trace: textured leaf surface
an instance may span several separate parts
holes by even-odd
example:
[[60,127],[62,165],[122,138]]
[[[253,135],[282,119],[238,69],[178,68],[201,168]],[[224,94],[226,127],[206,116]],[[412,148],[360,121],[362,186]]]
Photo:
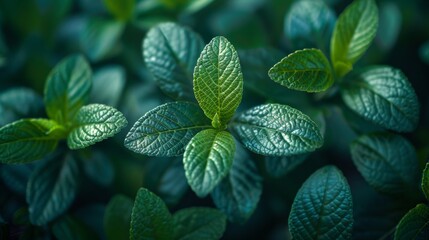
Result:
[[339,240],[346,239],[351,239],[351,234],[353,222],[353,215],[352,198],[349,186],[346,180],[340,170],[333,166],[326,166],[312,174],[304,183],[298,192],[293,203],[291,212],[289,218],[289,230],[293,239],[335,239]]
[[154,194],[146,189],[141,188],[137,194],[132,211],[131,219],[130,238],[132,240],[148,239],[167,240],[172,239],[173,231],[173,222],[172,217],[168,209],[162,200]]
[[211,41],[202,51],[195,68],[194,77],[194,90],[195,96],[200,106],[208,118],[213,119],[218,118],[221,125],[225,125],[230,120],[241,101],[243,88],[243,78],[238,55],[231,43],[225,37],[214,37]]
[[129,239],[129,233],[133,204],[133,200],[123,195],[115,195],[110,201],[107,206],[105,212],[103,223],[104,223],[104,228],[108,240]]
[[374,0],[356,0],[347,7],[339,17],[336,23],[331,41],[331,58],[336,72],[339,77],[343,76],[352,69],[352,65],[361,57],[368,48],[376,35],[378,24],[378,10]]
[[232,129],[246,148],[256,153],[264,155],[275,156],[294,155],[313,151],[323,145],[323,139],[318,127],[308,116],[293,108],[285,105],[275,104],[265,104],[250,109],[242,113],[235,119],[231,125]]
[[265,168],[268,173],[269,174],[274,177],[280,177],[287,174],[288,173],[304,162],[307,158],[309,154],[296,154],[298,155],[282,156],[278,157],[274,156],[266,156],[265,159]]
[[422,190],[427,200],[429,200],[429,162],[428,162],[423,172],[421,187],[422,187]]
[[93,103],[98,103],[105,104],[111,106],[116,106],[120,99],[126,81],[125,76],[125,69],[118,65],[113,65],[100,69],[94,73],[93,81],[93,85],[90,97],[90,101]]
[[269,75],[272,80],[282,85],[291,89],[309,92],[319,92],[327,90],[334,82],[331,72],[330,63],[322,52],[317,49],[305,49],[303,50],[299,50],[289,55],[273,66],[269,71]]
[[424,240],[429,238],[429,207],[424,204],[418,204],[415,208],[411,209],[401,220],[398,225],[395,232],[394,240],[406,240],[410,239],[417,240]]
[[59,139],[63,138],[65,135],[65,130],[55,122],[47,119],[23,119],[4,126],[0,129],[0,163],[27,163],[41,158],[53,151],[56,147]]
[[376,134],[362,135],[351,144],[351,152],[352,158],[359,171],[368,183],[377,190],[384,193],[399,194],[409,193],[411,191],[417,191],[419,178],[419,167],[415,150],[410,142],[398,135],[383,133],[374,133]]
[[154,76],[161,90],[174,99],[179,100],[194,100],[194,96],[192,88],[193,72],[198,58],[204,46],[204,42],[201,37],[190,29],[174,23],[163,23],[151,29],[147,34],[143,43],[143,54],[144,60],[149,70]]
[[184,164],[185,172],[189,184],[193,190],[199,197],[203,197],[210,193],[213,189],[228,173],[232,165],[235,149],[235,143],[231,134],[225,131],[218,131],[214,129],[208,129],[200,132],[194,136],[187,146],[185,151],[183,160]]
[[25,117],[35,117],[38,113],[42,112],[43,107],[43,103],[42,99],[36,92],[31,89],[25,88],[13,88],[0,93],[0,126],[4,125]]
[[67,145],[72,149],[78,149],[87,147],[117,134],[123,128],[127,125],[127,121],[121,112],[112,107],[100,104],[91,104],[81,108],[77,113],[75,118],[73,121],[73,127],[67,138]]
[[122,20],[127,20],[131,18],[133,14],[135,4],[135,0],[104,0],[103,2],[111,14],[115,16],[117,19]]
[[226,219],[225,215],[221,212],[215,209],[198,207],[197,207],[180,210],[173,215],[173,220],[175,228],[174,231],[174,239],[181,240],[199,240],[203,239],[210,240],[216,240],[221,238],[226,227]]
[[91,79],[92,75],[90,66],[83,56],[79,55],[73,55],[66,58],[56,65],[49,75],[44,90],[44,101],[47,113],[50,119],[54,120],[61,124],[66,125],[73,120],[74,117],[77,112],[88,100],[92,84]]
[[417,97],[412,87],[405,76],[400,70],[385,66],[377,66],[365,69],[353,76],[349,81],[345,82],[341,89],[342,97],[347,106],[355,112],[367,120],[388,129],[400,132],[408,132],[413,130],[417,126],[419,115],[419,105]]
[[52,232],[56,239],[67,240],[73,240],[77,239],[82,240],[91,240],[97,238],[96,234],[87,226],[83,222],[76,218],[68,215],[66,215],[60,219],[52,225]]
[[148,112],[136,122],[127,135],[125,141],[125,146],[131,150],[141,154],[153,156],[177,156],[183,154],[186,146],[193,136],[202,130],[211,127],[210,122],[201,110],[197,104],[185,102],[173,102],[159,106]]

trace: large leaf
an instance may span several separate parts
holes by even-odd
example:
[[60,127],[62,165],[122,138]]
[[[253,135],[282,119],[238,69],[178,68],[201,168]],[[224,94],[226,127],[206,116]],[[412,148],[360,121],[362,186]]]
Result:
[[348,107],[367,120],[388,129],[400,132],[408,132],[413,130],[417,125],[419,117],[419,105],[417,97],[410,83],[401,71],[387,66],[375,66],[364,69],[351,77],[349,80],[344,82],[341,89],[342,98]]
[[127,20],[131,18],[133,14],[136,0],[104,0],[103,2],[111,14],[115,16],[117,19],[122,20]]
[[411,209],[401,220],[397,226],[394,239],[397,240],[407,240],[411,239],[416,240],[424,240],[429,238],[429,207],[424,204],[418,204],[415,208]]
[[199,240],[203,239],[208,240],[216,240],[221,238],[225,230],[226,224],[226,219],[225,215],[221,212],[215,209],[198,207],[197,207],[180,210],[173,215],[174,231],[174,239],[179,240]]
[[231,127],[245,147],[254,152],[262,155],[277,156],[294,155],[313,151],[323,145],[323,138],[318,127],[308,116],[297,110],[286,105],[274,104],[265,104],[250,109],[242,113],[232,122]]
[[192,76],[198,57],[204,46],[204,43],[201,37],[190,29],[174,23],[163,23],[151,29],[147,34],[143,43],[143,57],[148,68],[154,76],[160,88],[168,95],[177,100],[194,100],[194,95],[192,89]]
[[59,139],[64,138],[66,133],[64,128],[52,120],[42,119],[23,119],[4,126],[0,129],[0,163],[27,163],[41,158],[53,151],[56,147]]
[[105,211],[104,220],[104,228],[108,240],[129,239],[129,232],[130,226],[131,216],[133,205],[132,199],[122,195],[115,195],[110,201],[107,206]]
[[127,125],[127,121],[121,112],[112,107],[100,104],[91,104],[81,108],[77,113],[75,118],[73,121],[72,129],[67,138],[67,145],[72,149],[78,149],[87,147],[117,134],[123,128]]
[[368,183],[377,190],[383,193],[398,194],[405,194],[418,191],[419,171],[419,165],[417,159],[416,153],[412,145],[405,139],[398,135],[386,133],[373,133],[375,134],[362,135],[351,144],[351,152],[352,158],[359,171]]
[[181,102],[174,102],[159,106],[148,112],[135,123],[125,138],[125,146],[135,152],[152,156],[177,156],[183,154],[186,146],[193,136],[202,130],[210,127],[210,121],[204,115],[200,108],[195,103]]
[[336,73],[338,77],[341,77],[348,73],[352,68],[353,64],[361,57],[368,48],[376,35],[378,24],[378,11],[374,0],[356,0],[347,7],[339,17],[335,26],[331,42],[331,58]]
[[13,88],[0,93],[0,126],[4,125],[25,117],[34,117],[40,113],[43,108],[43,102],[41,97],[35,92],[31,89],[25,88]]
[[269,174],[274,177],[280,177],[288,173],[304,162],[307,158],[309,154],[296,154],[298,155],[282,156],[266,156],[264,160],[265,160],[265,168],[268,174]]
[[116,65],[105,67],[95,72],[93,78],[93,85],[90,98],[90,102],[105,104],[111,106],[116,106],[119,101],[126,82],[125,75],[125,71],[123,67]]
[[427,165],[426,166],[423,172],[422,180],[421,185],[422,190],[427,200],[429,200],[429,162],[425,164]]
[[66,58],[56,65],[56,66],[51,72],[45,85],[44,94],[44,100],[47,113],[49,117],[61,124],[66,125],[73,120],[77,112],[88,100],[91,88],[91,68],[83,56],[79,55],[73,55]]
[[71,205],[77,193],[79,178],[79,171],[76,159],[74,159],[69,153],[63,158],[53,158],[46,162],[34,171],[31,176],[27,187],[26,198],[29,208],[30,220],[32,224],[42,226],[50,222],[65,212]]
[[212,125],[217,128],[225,126],[234,114],[241,101],[243,88],[243,78],[238,55],[231,43],[225,37],[214,37],[211,41],[202,51],[195,68],[194,77],[194,90],[195,96],[200,106],[208,118],[212,119]]
[[208,129],[200,132],[194,136],[187,146],[183,158],[185,173],[189,184],[193,190],[199,197],[203,197],[210,193],[213,189],[228,173],[232,165],[235,149],[235,144],[234,139],[231,134],[225,131],[220,131],[213,129]]
[[172,239],[173,233],[173,222],[172,217],[168,209],[162,200],[154,194],[146,189],[142,188],[137,192],[137,194],[132,211],[131,219],[130,238],[132,240],[148,239],[167,240]]
[[353,217],[352,198],[349,186],[345,178],[339,169],[333,166],[326,166],[312,174],[304,183],[298,192],[293,203],[289,219],[289,230],[293,239],[334,239],[338,240],[351,239],[351,234],[353,222]]
[[273,66],[269,71],[269,75],[272,80],[282,85],[291,89],[309,92],[319,92],[327,90],[334,82],[331,71],[330,63],[322,52],[317,49],[305,49],[303,50],[299,50],[289,55]]
[[55,222],[52,226],[52,232],[56,239],[67,240],[73,240],[77,239],[82,240],[89,240],[96,239],[97,235],[87,226],[83,222],[76,218],[72,216],[66,215]]

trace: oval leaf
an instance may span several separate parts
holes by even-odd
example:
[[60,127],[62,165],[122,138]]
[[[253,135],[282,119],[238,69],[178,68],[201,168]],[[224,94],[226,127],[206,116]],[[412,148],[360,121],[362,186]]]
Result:
[[394,239],[397,240],[407,240],[411,239],[416,240],[423,240],[429,238],[429,207],[424,204],[418,204],[415,208],[411,209],[401,220],[396,228]]
[[129,233],[133,203],[132,199],[122,195],[115,195],[110,201],[107,206],[105,212],[103,223],[106,234],[108,240],[129,239]]
[[42,99],[36,92],[31,89],[25,88],[13,88],[0,93],[0,126],[4,125],[25,117],[34,117],[42,112],[43,107],[43,103]]
[[426,166],[423,172],[421,187],[424,194],[427,200],[429,200],[429,162],[425,164],[427,165]]

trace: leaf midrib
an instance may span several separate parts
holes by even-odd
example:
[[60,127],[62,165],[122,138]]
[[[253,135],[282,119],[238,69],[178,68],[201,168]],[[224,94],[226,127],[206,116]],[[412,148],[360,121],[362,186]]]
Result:
[[181,128],[169,129],[162,131],[155,132],[151,133],[144,133],[145,136],[149,136],[165,134],[173,132],[189,130],[201,128],[210,128],[213,126],[209,125],[200,125],[198,126],[183,127]]

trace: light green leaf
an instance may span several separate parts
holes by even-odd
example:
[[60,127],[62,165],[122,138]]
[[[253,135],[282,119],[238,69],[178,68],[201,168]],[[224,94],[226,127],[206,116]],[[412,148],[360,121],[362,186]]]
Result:
[[4,125],[25,117],[34,117],[42,112],[43,106],[43,101],[41,97],[35,92],[31,89],[25,88],[13,88],[5,91],[0,94],[0,126]]
[[144,60],[149,70],[154,76],[159,86],[164,93],[177,100],[194,100],[194,96],[192,88],[193,73],[198,57],[204,46],[204,42],[201,37],[190,29],[174,23],[163,23],[151,29],[147,34],[143,43],[143,54]]
[[220,131],[213,129],[208,129],[200,132],[193,137],[186,148],[183,159],[186,176],[189,184],[195,193],[200,197],[204,197],[211,192],[216,185],[227,175],[232,165],[235,149],[235,144],[234,139],[231,134],[225,131]]
[[104,4],[112,15],[114,15],[118,20],[122,20],[125,21],[130,19],[133,15],[135,4],[135,0],[103,0]]
[[75,239],[84,240],[88,240],[97,239],[97,235],[87,226],[83,222],[76,218],[67,214],[66,216],[62,217],[52,225],[52,232],[56,239],[67,240],[77,240]]
[[351,191],[347,181],[339,169],[333,166],[326,166],[313,173],[304,183],[298,192],[293,203],[289,219],[289,230],[293,238],[298,240],[317,239],[332,239],[340,240],[351,239],[353,220],[353,212]]
[[79,171],[76,159],[74,159],[69,153],[62,158],[54,158],[47,161],[33,172],[31,176],[27,187],[26,198],[29,208],[30,220],[32,224],[42,226],[47,224],[65,212],[71,205],[77,193],[79,178]]
[[426,166],[423,172],[422,180],[421,185],[422,190],[427,200],[429,200],[429,162],[425,164],[427,165]]
[[129,233],[133,204],[133,200],[123,195],[115,195],[109,202],[106,208],[103,223],[104,221],[104,228],[108,240],[129,239]]
[[419,171],[419,166],[415,150],[410,142],[398,135],[386,133],[372,133],[374,134],[363,135],[356,139],[351,145],[351,152],[352,158],[359,171],[368,183],[377,190],[383,193],[398,194],[407,194],[418,191]]
[[234,114],[241,101],[243,88],[243,78],[238,55],[231,43],[225,37],[214,37],[211,41],[203,50],[197,62],[194,73],[194,90],[195,96],[200,106],[203,110],[206,116],[213,120],[216,115],[222,125],[225,126]]
[[132,211],[131,219],[130,238],[132,240],[147,240],[151,239],[164,240],[168,240],[172,239],[174,227],[172,217],[168,209],[162,200],[156,195],[144,188],[140,188],[137,194]]
[[225,230],[226,226],[226,219],[225,215],[221,212],[215,209],[199,207],[194,207],[180,210],[173,215],[174,231],[174,239],[179,240],[199,240],[203,239],[208,240],[216,240],[221,238]]
[[64,59],[56,65],[49,75],[44,90],[44,101],[47,113],[50,119],[52,119],[63,125],[67,126],[73,119],[76,113],[88,100],[91,88],[91,77],[92,75],[90,66],[83,56],[79,55],[73,55]]
[[424,240],[429,238],[429,207],[424,204],[418,204],[415,208],[411,209],[401,220],[396,228],[394,239],[397,240],[407,240],[411,239],[416,240]]
[[378,10],[374,0],[356,0],[349,5],[339,17],[336,23],[331,41],[331,59],[336,73],[338,77],[341,77],[348,73],[352,68],[353,64],[363,55],[370,45],[376,35],[378,24]]
[[94,103],[98,103],[105,104],[111,106],[116,106],[118,103],[122,94],[126,80],[125,77],[125,72],[124,68],[118,65],[111,65],[113,66],[104,67],[95,72],[93,78],[93,85],[92,90],[90,96],[90,102]]
[[66,132],[64,128],[52,120],[42,119],[23,119],[4,126],[0,129],[0,162],[9,164],[12,163],[27,163],[41,158],[51,152],[56,148],[58,141],[66,136]]
[[177,156],[183,154],[186,146],[193,136],[203,129],[210,128],[210,121],[204,115],[200,108],[196,104],[187,102],[173,102],[159,106],[148,112],[136,122],[127,135],[124,143],[127,148],[138,153],[153,156]]
[[333,84],[334,80],[332,76],[330,64],[329,62],[321,51],[317,49],[305,49],[303,50],[299,50],[289,55],[273,66],[269,71],[269,75],[272,80],[288,88],[301,91],[312,92],[319,92],[327,90]]
[[70,149],[79,149],[87,147],[117,134],[123,128],[127,125],[127,121],[121,112],[112,107],[100,104],[91,104],[81,108],[77,113],[75,118],[73,121],[72,129],[67,138],[67,144]]
[[287,174],[301,164],[307,159],[308,155],[309,154],[296,154],[298,155],[282,156],[266,156],[264,160],[265,160],[265,168],[268,173],[269,174],[274,177],[280,177]]
[[310,152],[322,146],[323,142],[323,138],[316,123],[303,113],[293,108],[286,105],[274,104],[265,104],[250,109],[242,113],[232,121],[231,127],[245,147],[254,152],[259,154],[271,156],[278,156],[293,155]]
[[400,132],[408,132],[413,130],[417,125],[419,117],[419,105],[417,97],[410,83],[401,71],[387,66],[375,66],[364,69],[353,76],[341,86],[341,91],[342,97],[346,105],[359,115],[371,122],[388,129]]

